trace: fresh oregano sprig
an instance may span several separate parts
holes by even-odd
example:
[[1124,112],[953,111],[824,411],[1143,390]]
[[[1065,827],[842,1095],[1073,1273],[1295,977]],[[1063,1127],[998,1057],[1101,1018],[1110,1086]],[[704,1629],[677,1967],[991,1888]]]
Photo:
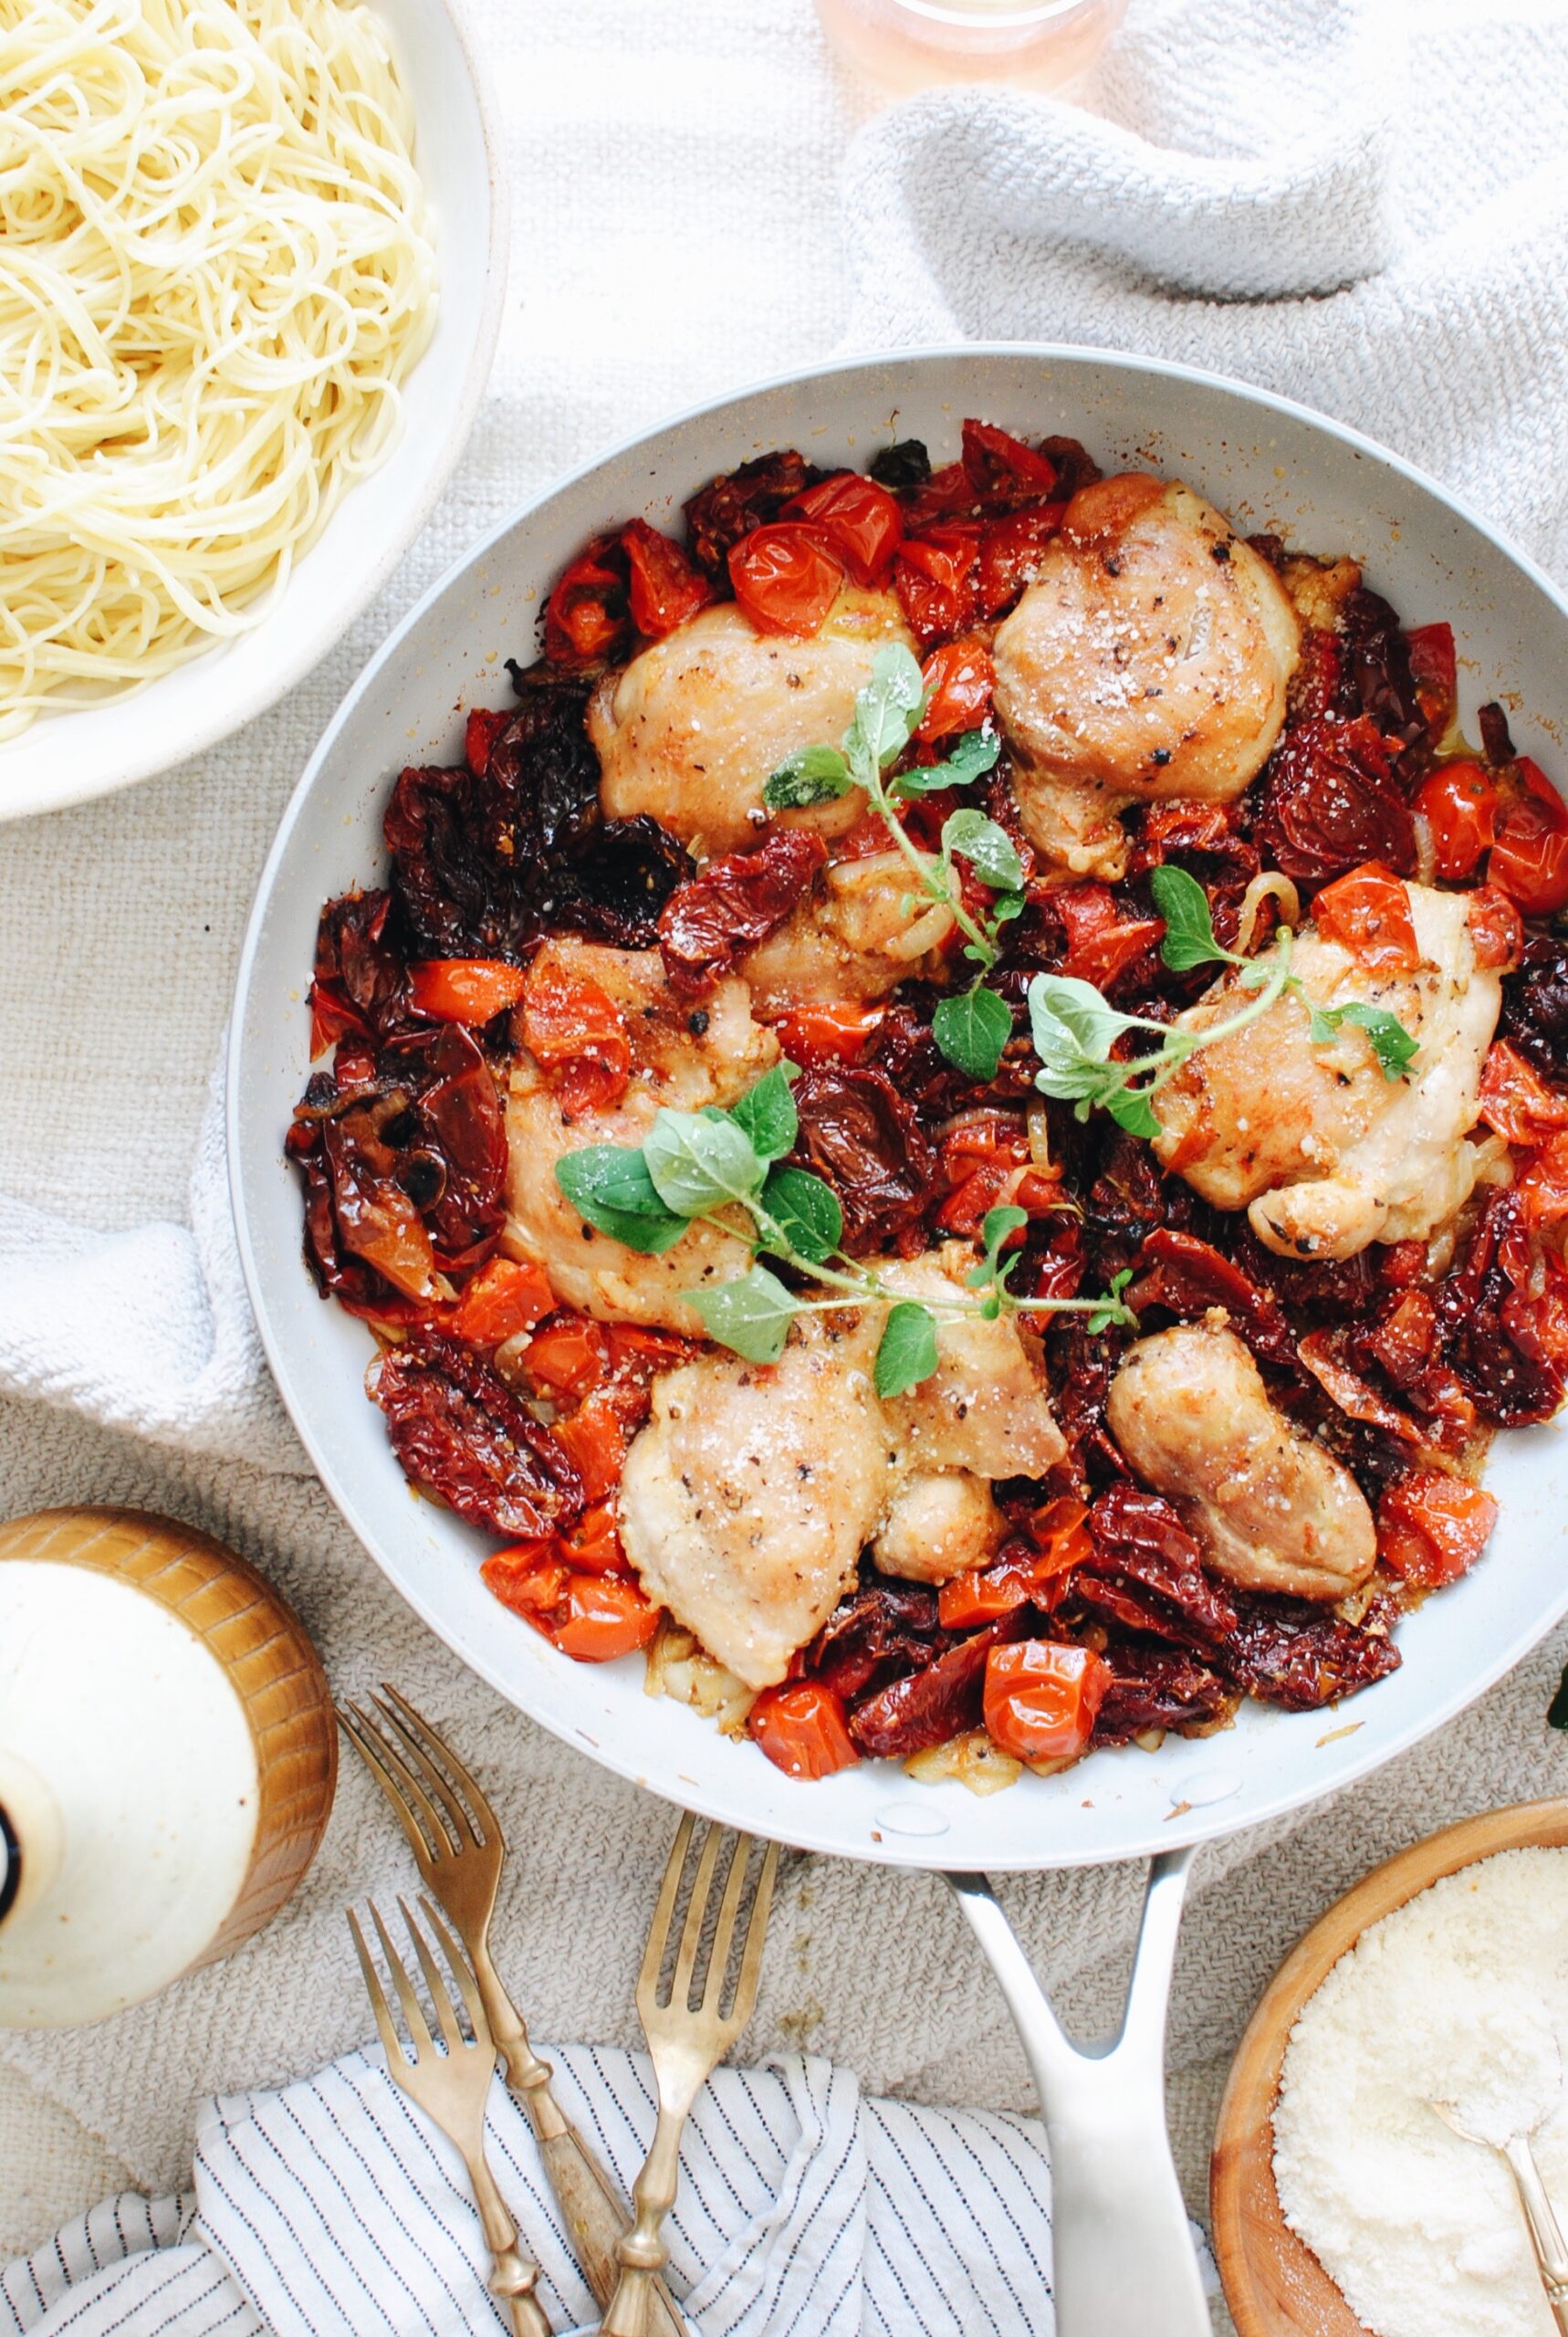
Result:
[[[1419,1045],[1392,1013],[1359,1001],[1323,1010],[1311,1001],[1291,966],[1294,937],[1289,927],[1278,929],[1270,950],[1252,960],[1218,944],[1204,889],[1186,871],[1169,865],[1155,869],[1150,880],[1155,901],[1166,927],[1160,952],[1167,968],[1183,972],[1212,962],[1238,968],[1239,987],[1255,994],[1237,1012],[1202,1031],[1182,1029],[1117,1011],[1092,985],[1072,977],[1040,975],[1029,991],[1032,1034],[1041,1066],[1035,1084],[1044,1094],[1073,1102],[1082,1120],[1097,1106],[1134,1136],[1153,1139],[1160,1131],[1150,1100],[1197,1051],[1218,1043],[1261,1018],[1282,995],[1297,994],[1308,1007],[1312,1043],[1327,1044],[1346,1022],[1364,1030],[1385,1080],[1406,1076]],[[1147,1032],[1159,1040],[1158,1048],[1128,1061],[1114,1060],[1112,1050],[1124,1032]]]
[[[1120,1273],[1108,1292],[1088,1299],[1019,1299],[1009,1287],[1017,1257],[1002,1255],[1005,1242],[1027,1220],[1023,1210],[1004,1206],[990,1210],[981,1227],[983,1255],[950,1303],[910,1301],[842,1250],[843,1213],[831,1187],[813,1173],[787,1165],[799,1128],[789,1082],[794,1065],[777,1064],[727,1111],[711,1106],[697,1114],[662,1108],[642,1148],[594,1145],[563,1157],[555,1169],[559,1187],[589,1224],[639,1252],[662,1253],[695,1223],[708,1224],[749,1242],[753,1261],[746,1273],[724,1284],[681,1293],[715,1340],[754,1363],[776,1362],[799,1315],[852,1305],[886,1310],[873,1368],[877,1393],[890,1399],[924,1380],[936,1368],[938,1321],[975,1315],[992,1320],[1004,1314],[1082,1313],[1093,1332],[1137,1322],[1122,1295],[1130,1276]],[[784,1283],[763,1259],[772,1260],[830,1294],[811,1299]]]
[[[968,988],[938,1002],[932,1029],[941,1053],[968,1077],[985,1082],[994,1078],[1013,1026],[1009,1003],[984,980],[999,956],[999,932],[1024,907],[1022,867],[1013,842],[1001,826],[970,805],[953,812],[943,824],[937,854],[924,854],[909,837],[898,814],[901,804],[917,796],[968,786],[993,768],[1000,750],[996,736],[981,728],[959,736],[944,760],[884,777],[914,738],[928,699],[918,664],[907,647],[893,643],[877,650],[871,678],[856,697],[854,717],[840,746],[812,745],[797,751],[773,771],[764,788],[764,804],[775,812],[836,799],[860,787],[926,896],[948,908],[964,937],[964,955],[977,969]],[[974,916],[966,905],[955,859],[965,861],[996,896],[982,917]]]

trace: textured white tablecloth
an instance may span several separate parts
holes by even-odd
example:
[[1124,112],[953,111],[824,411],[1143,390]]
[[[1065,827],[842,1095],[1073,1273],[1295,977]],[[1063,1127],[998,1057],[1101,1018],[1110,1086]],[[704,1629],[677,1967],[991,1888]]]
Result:
[[[962,330],[1106,341],[1216,363],[1344,414],[1456,477],[1562,570],[1568,563],[1562,203],[1568,19],[1543,0],[1425,0],[1406,52],[1394,9],[1312,0],[1134,0],[1124,46],[1086,94],[1100,117],[1012,100],[936,98],[874,125],[850,168],[840,245],[840,167],[863,110],[824,56],[808,0],[482,0],[477,12],[511,131],[516,248],[501,353],[478,429],[445,502],[377,607],[289,701],[201,765],[101,805],[0,831],[0,1189],[79,1228],[179,1227],[246,907],[275,821],[324,721],[366,655],[420,591],[522,491],[664,410],[833,350]],[[175,1399],[143,1408],[159,1441],[94,1424],[80,1360],[60,1356],[41,1300],[24,1323],[5,1301],[46,1252],[78,1284],[95,1270],[70,1231],[0,1204],[0,1383],[37,1392],[0,1402],[0,1502],[5,1514],[67,1499],[136,1501],[173,1510],[234,1540],[296,1600],[343,1692],[397,1676],[484,1771],[517,1846],[497,1928],[506,1970],[541,2034],[633,2042],[630,1986],[665,1837],[636,1793],[552,1741],[473,1681],[388,1592],[261,1401],[246,1400],[253,1466],[175,1443],[190,1356],[146,1336]],[[295,1903],[264,1938],[152,2005],[75,2037],[0,2037],[0,2244],[19,2247],[118,2182],[165,2189],[183,2178],[203,2097],[284,2080],[358,2042],[364,2020],[340,1907],[404,1879],[400,1841],[352,1765],[320,1860]],[[1455,1815],[1565,1784],[1568,1756],[1542,1716],[1567,1642],[1562,1635],[1446,1734],[1301,1825],[1207,1854],[1178,1963],[1172,2046],[1177,2149],[1197,2196],[1217,2076],[1270,1966],[1322,1904],[1375,1859]],[[852,2064],[868,2091],[998,2108],[1030,2106],[1029,2081],[999,2001],[940,1882],[825,1861],[789,1866],[750,2051],[800,2045]],[[1139,1879],[1121,1871],[1017,1881],[1004,1894],[1069,2016],[1091,2028],[1109,2018],[1125,1960]],[[202,1317],[198,1258],[171,1230],[100,1261],[105,1281],[190,1289]]]

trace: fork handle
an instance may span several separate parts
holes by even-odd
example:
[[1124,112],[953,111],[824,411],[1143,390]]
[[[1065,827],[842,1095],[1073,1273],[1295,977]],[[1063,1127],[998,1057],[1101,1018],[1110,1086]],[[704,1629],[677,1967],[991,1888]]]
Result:
[[551,2337],[549,2322],[533,2291],[538,2277],[538,2267],[518,2251],[517,2225],[496,2183],[482,2150],[469,2164],[470,2179],[493,2264],[488,2290],[506,2305],[515,2337]]
[[[603,2309],[613,2297],[620,2273],[617,2246],[631,2223],[631,2212],[616,2185],[572,2123],[565,2121],[562,2133],[538,2141],[538,2150],[558,2206],[565,2221],[574,2255],[597,2303]],[[645,2337],[689,2337],[688,2327],[662,2279],[655,2279],[649,2289]]]
[[634,2189],[637,2216],[618,2244],[620,2276],[601,2325],[600,2337],[647,2337],[653,2285],[667,2261],[668,2248],[663,2236],[663,2223],[678,2193],[678,2148],[690,2102],[687,2098],[670,2109],[661,2102],[653,2140]]

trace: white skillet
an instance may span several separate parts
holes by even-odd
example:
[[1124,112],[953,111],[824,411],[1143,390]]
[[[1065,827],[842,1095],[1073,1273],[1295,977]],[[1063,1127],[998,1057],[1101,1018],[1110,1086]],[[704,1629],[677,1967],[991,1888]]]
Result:
[[[1195,2337],[1207,2329],[1159,2109],[1165,1996],[1189,1850],[1340,1789],[1442,1724],[1512,1666],[1568,1608],[1560,1524],[1568,1493],[1563,1443],[1549,1430],[1502,1438],[1488,1477],[1503,1507],[1492,1549],[1476,1570],[1400,1627],[1404,1668],[1337,1713],[1294,1716],[1249,1704],[1222,1736],[1100,1754],[1080,1768],[978,1801],[956,1786],[921,1786],[893,1766],[867,1764],[817,1785],[799,1785],[679,1705],[644,1696],[640,1659],[593,1669],[572,1664],[497,1606],[477,1577],[483,1540],[406,1485],[361,1385],[371,1341],[362,1325],[318,1299],[301,1263],[299,1195],[279,1142],[308,1069],[308,989],[318,910],[329,895],[382,878],[381,819],[390,782],[403,763],[459,760],[463,708],[507,702],[504,656],[530,657],[542,594],[568,556],[596,530],[635,513],[674,526],[682,499],[716,472],[789,443],[817,463],[863,466],[890,435],[923,437],[937,463],[956,454],[962,417],[973,413],[1025,435],[1074,434],[1106,467],[1145,466],[1186,479],[1249,531],[1271,528],[1303,548],[1354,554],[1410,624],[1444,618],[1455,625],[1463,711],[1502,695],[1521,749],[1568,771],[1568,605],[1542,573],[1433,482],[1358,435],[1289,403],[1177,366],[1084,350],[991,346],[850,362],[761,386],[667,423],[578,472],[493,532],[408,616],[350,693],[301,779],[264,871],[239,970],[227,1076],[231,1179],[245,1271],[269,1360],[298,1430],[343,1516],[413,1607],[473,1670],[552,1731],[638,1783],[726,1822],[824,1853],[960,1871],[960,1897],[1006,1986],[1040,2087],[1054,2162],[1056,2294],[1061,2337]],[[1122,2050],[1108,2061],[1071,2054],[983,1881],[983,1872],[1144,1858],[1155,1860],[1141,1965]]]

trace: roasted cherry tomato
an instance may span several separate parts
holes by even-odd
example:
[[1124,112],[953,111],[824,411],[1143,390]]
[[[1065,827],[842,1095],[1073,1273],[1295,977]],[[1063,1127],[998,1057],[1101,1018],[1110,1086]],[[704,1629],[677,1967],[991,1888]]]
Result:
[[1496,781],[1479,763],[1469,760],[1451,763],[1428,775],[1414,798],[1414,810],[1427,820],[1431,831],[1436,873],[1452,882],[1470,875],[1483,853],[1494,842],[1499,797]]
[[900,549],[894,570],[894,584],[904,613],[924,647],[961,632],[975,623],[980,612],[977,580],[979,522],[956,520],[938,524],[918,539],[906,540]]
[[1436,746],[1449,729],[1457,711],[1457,658],[1452,627],[1446,623],[1437,623],[1408,631],[1406,639],[1416,696],[1431,742]]
[[628,1450],[625,1426],[615,1389],[608,1389],[595,1391],[585,1398],[574,1412],[553,1422],[553,1432],[578,1471],[587,1500],[598,1503],[612,1493],[620,1483]]
[[925,663],[922,675],[929,697],[915,736],[925,742],[978,728],[990,714],[997,673],[988,648],[977,637],[961,637],[941,646]]
[[522,996],[522,1036],[568,1116],[615,1106],[625,1092],[632,1064],[626,1023],[618,1006],[598,983],[561,971],[544,955],[530,967]]
[[799,521],[779,521],[756,529],[732,548],[727,563],[737,601],[758,632],[809,638],[818,634],[844,582],[844,565],[821,529]]
[[1479,1089],[1479,1117],[1509,1143],[1523,1147],[1540,1146],[1568,1126],[1568,1096],[1553,1091],[1532,1067],[1507,1041],[1495,1042],[1485,1061]]
[[970,417],[962,425],[962,463],[977,500],[986,508],[1008,510],[1019,503],[1052,496],[1059,474],[1054,460],[997,426]]
[[466,717],[465,737],[465,760],[476,777],[484,777],[497,737],[513,718],[509,710],[473,707]]
[[1040,1586],[1035,1552],[1022,1545],[1011,1547],[988,1567],[962,1572],[941,1585],[938,1591],[938,1620],[943,1630],[966,1630],[986,1624],[1033,1600]]
[[835,1692],[819,1682],[800,1681],[762,1690],[752,1707],[747,1721],[748,1731],[768,1758],[790,1777],[816,1780],[853,1764],[859,1758],[845,1724],[842,1702]]
[[630,612],[639,633],[651,639],[660,639],[690,618],[713,599],[713,589],[679,545],[640,519],[630,521],[622,533],[621,541],[628,561]]
[[1500,888],[1527,917],[1551,917],[1568,905],[1568,807],[1533,760],[1521,756],[1513,766],[1527,792],[1501,814],[1487,869],[1488,881]]
[[536,1333],[529,1344],[525,1359],[529,1379],[549,1391],[582,1398],[601,1383],[609,1370],[610,1356],[608,1336],[602,1326],[580,1315],[565,1314]]
[[472,1346],[493,1348],[518,1334],[530,1330],[558,1305],[546,1275],[537,1266],[498,1257],[486,1263],[467,1284],[451,1319],[451,1327],[457,1336]]
[[1112,1675],[1109,1666],[1093,1651],[1078,1644],[1035,1640],[994,1647],[988,1653],[983,1702],[986,1730],[999,1749],[1024,1762],[1061,1761],[1075,1757],[1087,1745]]
[[550,664],[568,668],[611,661],[628,646],[631,628],[626,561],[618,532],[594,538],[565,571],[549,595],[546,614],[545,655]]
[[1067,886],[1050,896],[1051,904],[1061,919],[1068,936],[1068,953],[1059,971],[1066,977],[1085,980],[1103,990],[1160,939],[1164,927],[1159,918],[1127,918],[1117,907],[1110,889],[1103,884],[1089,882]]
[[904,527],[896,499],[874,480],[846,471],[815,483],[784,507],[782,518],[808,521],[821,530],[856,583],[868,587],[885,584]]
[[977,586],[981,613],[988,620],[998,617],[1015,603],[1036,575],[1043,549],[1060,531],[1065,503],[1050,503],[988,521],[980,534]]
[[541,1546],[530,1544],[494,1556],[480,1568],[485,1582],[501,1602],[533,1624],[560,1651],[580,1661],[608,1661],[648,1645],[658,1627],[659,1612],[630,1577],[575,1571],[552,1554],[554,1544],[543,1545],[545,1555],[528,1556]]
[[471,1025],[486,1024],[516,1004],[523,991],[526,977],[523,969],[495,959],[436,959],[415,964],[410,968],[410,998],[417,1011],[435,1019]]
[[1091,1557],[1093,1546],[1087,1524],[1088,1511],[1085,1504],[1072,1496],[1061,1496],[1031,1513],[1029,1530],[1038,1550],[1037,1572],[1041,1579],[1050,1579]]
[[[871,1036],[885,1016],[885,1005],[844,1003],[793,1009],[780,1016],[773,1027],[787,1057],[808,1070],[830,1063],[852,1064],[861,1059]],[[876,822],[883,848],[886,838],[885,827]]]
[[1378,1551],[1383,1561],[1406,1580],[1420,1588],[1433,1588],[1463,1575],[1479,1556],[1495,1525],[1499,1506],[1494,1497],[1477,1485],[1437,1472],[1414,1471],[1386,1490],[1378,1509]]
[[559,1537],[564,1561],[574,1569],[597,1574],[627,1572],[627,1565],[618,1532],[615,1501],[604,1497],[587,1509],[575,1526]]
[[1470,930],[1478,966],[1485,969],[1510,969],[1518,964],[1524,938],[1519,911],[1506,895],[1491,885],[1484,885],[1467,894],[1467,921]]
[[1413,972],[1421,961],[1406,888],[1394,872],[1379,862],[1367,862],[1323,888],[1317,896],[1312,914],[1320,937],[1338,944],[1370,970],[1381,973]]

